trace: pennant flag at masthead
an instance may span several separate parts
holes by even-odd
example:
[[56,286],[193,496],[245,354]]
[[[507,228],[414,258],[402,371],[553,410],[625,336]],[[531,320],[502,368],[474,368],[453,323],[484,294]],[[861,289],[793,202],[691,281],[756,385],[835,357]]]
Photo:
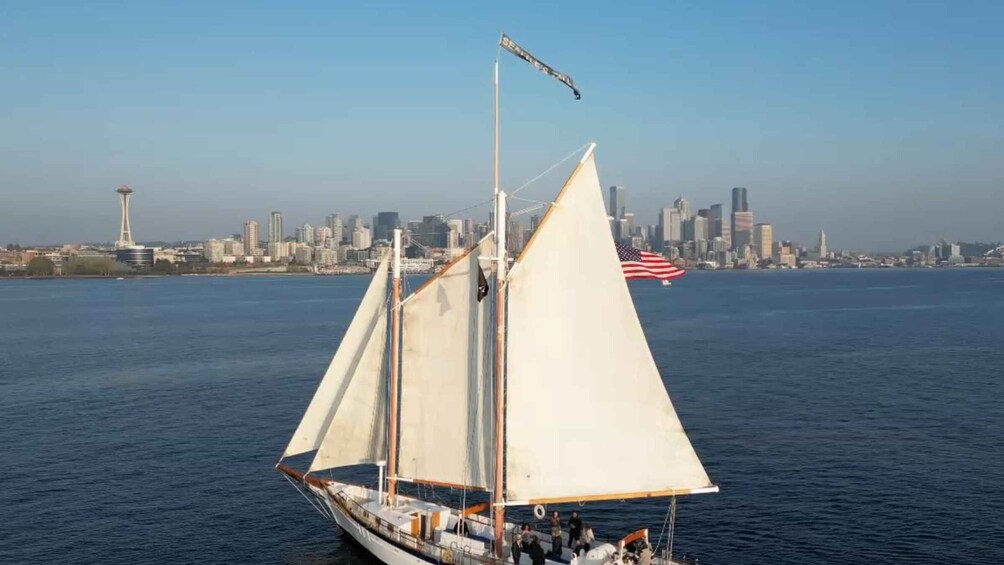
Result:
[[554,69],[548,65],[543,63],[503,33],[500,40],[501,47],[534,66],[538,70],[560,81],[572,89],[576,100],[581,98],[580,92],[575,85],[573,79],[569,76]]

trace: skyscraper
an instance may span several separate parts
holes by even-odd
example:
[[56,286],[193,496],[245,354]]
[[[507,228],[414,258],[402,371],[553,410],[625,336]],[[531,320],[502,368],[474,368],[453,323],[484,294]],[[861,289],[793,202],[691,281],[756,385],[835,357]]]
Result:
[[309,224],[304,224],[301,228],[297,230],[297,238],[299,243],[314,244],[314,231],[313,227]]
[[754,226],[753,233],[753,250],[760,259],[766,259],[772,256],[773,235],[772,230],[772,225],[768,223],[759,223]]
[[689,202],[686,197],[681,195],[674,203],[674,207],[680,212],[681,218],[683,220],[687,220],[692,217],[691,211],[691,207]]
[[399,216],[397,212],[387,211],[378,213],[374,220],[373,233],[374,240],[389,240],[392,238],[393,230],[401,227]]
[[130,197],[134,191],[123,183],[116,191],[120,196],[121,217],[120,226],[120,234],[116,244],[116,248],[127,248],[133,246],[134,242],[131,233],[131,229],[129,217],[129,201]]
[[358,227],[353,230],[352,241],[352,247],[356,249],[369,249],[372,245],[372,241],[370,229],[363,227]]
[[626,210],[626,199],[625,188],[621,186],[611,186],[609,189],[609,215],[615,220],[619,220],[623,215]]
[[738,249],[744,245],[750,244],[752,240],[752,231],[753,225],[752,214],[749,210],[749,206],[747,196],[747,189],[744,187],[736,187],[732,189],[732,195],[731,240],[733,244],[733,248]]
[[332,237],[330,228],[326,226],[321,226],[314,229],[314,238],[313,242],[315,246],[325,246]]
[[255,252],[259,250],[259,226],[258,222],[252,220],[244,221],[243,228],[243,234],[244,252],[248,255],[255,255]]
[[824,231],[820,230],[818,238],[817,248],[816,250],[820,258],[826,258],[828,254],[828,251],[826,239],[826,235]]
[[280,212],[274,211],[270,214],[268,230],[268,243],[277,243],[282,241],[283,237],[282,217]]
[[712,204],[708,210],[707,216],[708,220],[709,239],[713,239],[716,237],[722,237],[722,221],[723,217],[721,204]]
[[732,189],[732,212],[745,212],[749,211],[747,196],[747,189],[744,187],[736,187]]
[[348,232],[353,232],[357,229],[365,227],[364,222],[360,216],[356,215],[350,215],[347,225]]
[[662,208],[659,217],[659,236],[663,241],[660,243],[671,242],[682,241],[682,232],[681,217],[679,211],[674,208]]
[[706,217],[698,216],[694,216],[691,220],[693,233],[692,236],[694,241],[703,241],[708,239],[708,226]]
[[326,225],[332,230],[332,237],[337,245],[341,243],[345,240],[345,232],[343,222],[339,214],[335,213],[327,215],[326,219]]
[[412,233],[413,240],[426,247],[437,248],[446,248],[448,245],[449,229],[444,216],[438,215],[433,216],[424,216],[417,233]]
[[743,212],[734,212],[732,215],[732,229],[731,238],[734,249],[738,249],[744,246],[752,243],[753,213],[748,211]]

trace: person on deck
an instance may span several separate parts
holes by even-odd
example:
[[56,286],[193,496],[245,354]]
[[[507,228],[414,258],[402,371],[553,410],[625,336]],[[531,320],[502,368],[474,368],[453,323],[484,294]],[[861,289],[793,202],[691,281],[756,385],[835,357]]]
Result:
[[524,523],[518,531],[514,529],[512,547],[511,551],[514,565],[519,565],[521,557],[524,547],[524,543],[529,541],[525,536],[529,533],[530,529],[529,525]]
[[560,515],[558,511],[554,511],[550,519],[552,542],[551,555],[559,559],[562,555],[562,535]]
[[539,541],[538,537],[535,535],[531,537],[529,549],[532,565],[545,565],[545,553]]
[[569,548],[577,548],[577,543],[581,537],[582,521],[578,511],[573,511],[568,523],[569,531]]
[[648,543],[642,541],[642,547],[639,553],[638,565],[651,565],[653,557],[653,553],[651,548]]
[[581,549],[583,554],[588,553],[591,547],[591,543],[595,540],[591,526],[588,524],[584,524],[579,541],[578,545],[576,546],[575,553],[579,554]]

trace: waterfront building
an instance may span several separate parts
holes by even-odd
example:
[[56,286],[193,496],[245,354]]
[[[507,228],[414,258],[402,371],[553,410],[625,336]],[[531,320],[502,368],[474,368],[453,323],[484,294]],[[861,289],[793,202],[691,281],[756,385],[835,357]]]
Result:
[[259,250],[259,223],[253,220],[244,221],[243,228],[243,235],[244,251],[249,255],[254,255],[255,251]]
[[319,248],[315,250],[315,262],[320,265],[327,266],[335,265],[337,262],[337,253],[335,250],[326,248]]
[[820,230],[817,243],[816,250],[820,259],[825,259],[828,255],[828,251],[825,232],[822,230]]
[[223,240],[224,250],[224,255],[235,256],[244,256],[244,246],[242,242],[233,238],[227,238]]
[[773,233],[772,225],[768,223],[759,223],[754,226],[753,231],[753,250],[760,259],[768,259],[772,257]]
[[116,250],[116,261],[127,265],[135,269],[152,267],[154,263],[154,256],[155,252],[154,248],[139,246],[133,246],[126,248]]
[[224,246],[223,242],[215,239],[212,239],[205,242],[203,246],[203,256],[208,262],[215,263],[222,262],[224,254]]
[[273,261],[277,261],[283,258],[288,256],[287,251],[287,246],[285,242],[268,242],[268,253]]
[[296,263],[303,265],[311,264],[313,261],[313,249],[310,247],[305,245],[301,245],[296,248],[294,256]]

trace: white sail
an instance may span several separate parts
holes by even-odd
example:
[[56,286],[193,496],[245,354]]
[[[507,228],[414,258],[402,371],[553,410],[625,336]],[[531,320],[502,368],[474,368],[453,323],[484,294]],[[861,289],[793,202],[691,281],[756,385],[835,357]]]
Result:
[[591,149],[577,167],[514,267],[509,279],[506,429],[506,494],[510,501],[545,501],[618,499],[714,490],[680,423],[656,367],[635,310],[612,239]]
[[491,322],[489,300],[477,301],[479,257],[491,255],[495,239],[490,235],[470,251],[427,282],[403,305],[399,476],[432,483],[485,488],[491,477],[491,443],[487,377],[485,353],[486,332]]
[[385,457],[386,431],[386,379],[384,374],[387,343],[387,306],[388,260],[384,260],[379,266],[341,343],[298,427],[284,453],[284,457],[318,450],[310,470],[377,461]]

